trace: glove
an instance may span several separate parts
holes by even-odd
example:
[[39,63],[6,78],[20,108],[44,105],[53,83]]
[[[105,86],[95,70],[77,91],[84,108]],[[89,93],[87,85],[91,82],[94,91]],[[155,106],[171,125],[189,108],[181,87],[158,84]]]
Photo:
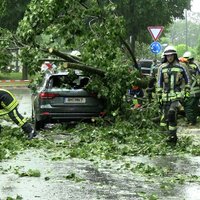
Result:
[[190,96],[190,92],[186,92],[185,96],[188,97]]
[[185,92],[185,97],[186,99],[190,97],[190,92],[188,91]]

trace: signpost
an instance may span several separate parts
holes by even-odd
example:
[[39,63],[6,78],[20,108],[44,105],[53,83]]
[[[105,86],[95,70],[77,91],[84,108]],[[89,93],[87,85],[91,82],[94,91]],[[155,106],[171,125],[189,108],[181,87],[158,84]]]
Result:
[[160,43],[155,41],[156,42],[151,43],[150,48],[151,52],[155,54],[157,54],[161,51],[162,47]]
[[151,52],[155,54],[155,55],[159,53],[161,51],[162,47],[160,43],[158,42],[157,41],[161,34],[164,28],[163,26],[150,26],[148,27],[147,27],[149,32],[150,32],[151,35],[154,41],[155,42],[151,43],[150,48]]
[[155,42],[158,38],[159,38],[164,28],[163,26],[151,26],[147,27],[149,32],[150,32],[151,35]]

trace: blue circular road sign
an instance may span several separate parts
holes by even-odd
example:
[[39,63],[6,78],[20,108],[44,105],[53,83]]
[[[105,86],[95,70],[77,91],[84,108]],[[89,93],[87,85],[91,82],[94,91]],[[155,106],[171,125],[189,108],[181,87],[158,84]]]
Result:
[[155,54],[157,54],[161,51],[162,47],[160,43],[155,41],[156,42],[151,43],[150,48],[151,52]]

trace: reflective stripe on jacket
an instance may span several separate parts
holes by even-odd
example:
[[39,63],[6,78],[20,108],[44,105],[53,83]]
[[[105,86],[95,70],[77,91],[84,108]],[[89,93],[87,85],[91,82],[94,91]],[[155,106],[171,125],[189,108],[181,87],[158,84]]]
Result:
[[[157,91],[161,93],[163,102],[164,101],[167,101],[179,99],[184,98],[185,92],[185,88],[188,88],[189,91],[191,81],[190,78],[189,74],[184,66],[175,61],[175,62],[171,64],[167,63],[162,64],[159,68],[158,73],[158,77],[157,84],[158,86]],[[184,85],[184,90],[183,88]]]
[[196,96],[200,96],[200,80],[199,82],[200,76],[200,71],[198,65],[197,65],[194,63],[189,64],[188,62],[188,67],[191,74],[192,79],[191,77],[192,84],[191,82],[190,96],[192,97]]
[[4,115],[10,112],[17,107],[19,103],[18,102],[17,100],[12,93],[7,90],[3,89],[0,89],[0,116],[3,115]]

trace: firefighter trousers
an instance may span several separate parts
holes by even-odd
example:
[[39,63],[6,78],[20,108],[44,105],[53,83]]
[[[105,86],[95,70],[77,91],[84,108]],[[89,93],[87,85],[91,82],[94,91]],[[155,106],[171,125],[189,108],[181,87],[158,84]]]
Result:
[[187,119],[188,123],[190,123],[194,125],[194,123],[195,125],[197,121],[197,117],[199,114],[199,109],[198,104],[199,106],[199,101],[200,97],[198,96],[194,97],[190,97],[185,100],[184,105],[185,115]]
[[162,114],[160,122],[160,126],[162,127],[166,127],[168,130],[170,135],[171,134],[176,134],[177,128],[177,114],[178,112],[182,107],[181,103],[177,100],[178,101],[169,102],[165,102],[162,107]]

